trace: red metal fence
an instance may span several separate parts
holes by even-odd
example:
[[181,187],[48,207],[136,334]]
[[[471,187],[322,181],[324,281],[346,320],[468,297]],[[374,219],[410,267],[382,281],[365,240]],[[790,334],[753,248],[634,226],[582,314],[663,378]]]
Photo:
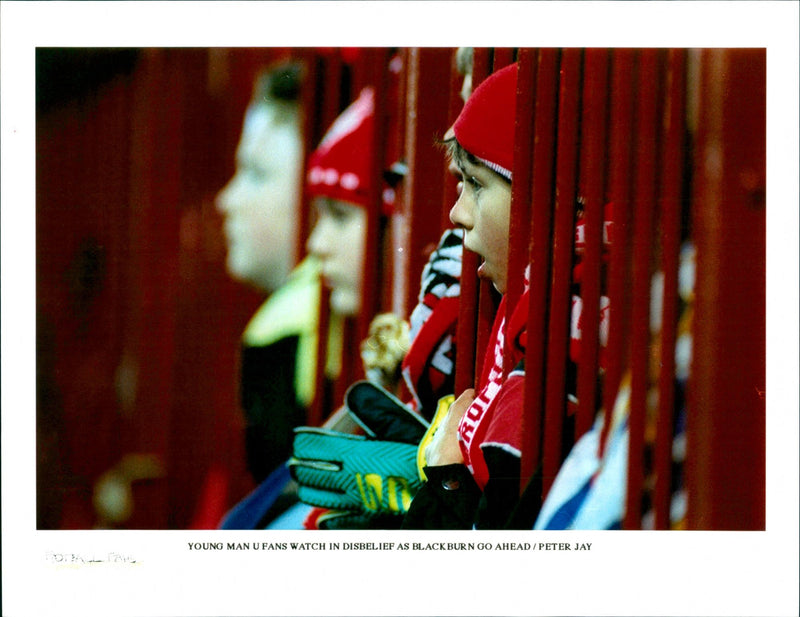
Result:
[[[542,459],[545,493],[565,456],[562,431],[571,412],[565,388],[575,200],[582,202],[586,239],[581,286],[582,332],[573,441],[589,429],[601,403],[609,416],[624,374],[630,373],[630,445],[625,528],[642,526],[642,503],[652,504],[655,528],[670,527],[671,493],[682,487],[674,477],[673,450],[682,448],[683,435],[675,433],[677,405],[686,405],[685,489],[688,508],[681,524],[691,528],[763,529],[765,521],[765,209],[765,53],[761,50],[541,50],[518,50],[520,64],[512,221],[530,220],[530,235],[514,233],[525,226],[512,226],[509,281],[519,280],[520,264],[529,260],[531,299],[528,335],[525,432],[529,449],[523,455],[524,478]],[[681,246],[694,248],[697,285],[692,295],[691,366],[686,401],[676,401],[675,378],[680,311],[679,256]],[[459,349],[478,349],[459,358],[459,385],[467,386],[475,358],[480,358],[490,320],[472,291],[469,262],[465,259]],[[604,265],[602,255],[605,204],[613,204],[613,246]],[[660,322],[651,329],[652,277],[660,277]],[[605,350],[600,345],[601,295],[610,303]],[[489,50],[476,50],[475,83],[479,81]],[[652,370],[652,354],[657,353],[657,370]],[[657,404],[647,401],[657,391]]]
[[[473,85],[509,62],[519,62],[508,302],[522,294],[521,271],[530,266],[530,297],[526,365],[524,478],[540,465],[546,494],[571,443],[587,431],[603,408],[608,420],[619,390],[630,387],[628,487],[625,528],[669,528],[675,493],[684,490],[687,506],[680,525],[702,529],[763,529],[765,524],[765,50],[605,49],[497,49],[474,50]],[[225,281],[210,199],[225,181],[256,68],[287,50],[146,50],[132,69],[89,97],[41,112],[38,125],[37,306],[59,350],[53,365],[61,393],[72,479],[60,485],[62,526],[86,526],[88,483],[122,451],[153,451],[166,461],[169,481],[156,481],[147,518],[132,523],[141,527],[186,527],[202,483],[202,470],[217,463],[237,474],[235,352],[242,322],[258,300]],[[410,312],[426,255],[445,227],[455,191],[436,141],[455,118],[461,84],[451,49],[372,49],[356,50],[288,49],[306,62],[314,88],[306,92],[306,147],[309,152],[336,115],[367,83],[375,87],[379,118],[374,173],[380,175],[397,155],[409,165],[395,212],[386,220],[370,217],[362,315],[346,326],[351,340],[360,340],[376,311]],[[465,254],[455,389],[469,388],[478,372],[497,303],[490,287],[476,278],[477,256]],[[80,312],[61,279],[81,237],[104,247],[109,285]],[[326,399],[321,369],[311,423],[319,423],[350,382],[362,374],[357,345],[345,345],[340,378]],[[684,391],[676,388],[676,354],[691,340],[691,365]],[[573,277],[575,226],[579,214],[584,236],[579,290]],[[687,297],[680,288],[690,248],[694,251],[695,286]],[[91,445],[77,424],[93,423],[109,440]],[[578,357],[571,320],[576,300],[582,305]],[[314,217],[306,206],[299,229],[304,244]],[[135,396],[124,398],[125,376],[137,372]],[[92,390],[96,408],[83,406],[88,387]],[[398,73],[388,70],[394,55],[403,61]],[[212,406],[199,415],[198,398]],[[651,306],[661,307],[655,328]],[[226,75],[228,91],[214,81]]]
[[[590,429],[598,412],[605,410],[607,428],[620,387],[630,387],[628,483],[625,528],[640,528],[648,508],[653,527],[761,529],[764,525],[765,349],[764,294],[765,280],[765,55],[763,50],[549,49],[475,49],[473,87],[492,71],[517,59],[519,68],[508,301],[512,307],[522,291],[521,270],[530,266],[530,295],[526,373],[523,479],[541,464],[546,495],[571,444]],[[424,130],[444,134],[441,58],[432,50],[408,50],[406,69],[410,95],[407,99],[405,157],[413,163],[403,206],[417,255],[420,233],[437,225],[429,200],[440,194],[438,152],[422,152],[418,121],[435,104],[438,116]],[[464,258],[458,337],[457,392],[471,385],[479,371],[495,308],[490,287],[475,278],[476,256],[467,252]],[[578,208],[585,237],[577,302],[581,302],[580,356],[574,359],[573,391],[569,392],[570,304],[576,302],[573,245]],[[691,372],[685,400],[676,394],[676,346],[692,340]],[[697,286],[688,299],[679,295],[680,252],[694,250],[697,260],[683,264],[687,272],[696,271]],[[409,294],[423,263],[404,263],[403,297],[393,306],[409,308]],[[689,510],[669,517],[676,493],[685,495]],[[678,341],[681,321],[691,324],[690,336]],[[445,213],[453,203],[449,193],[439,211]],[[461,82],[450,80],[451,101]],[[425,185],[436,186],[426,197],[419,193]],[[413,224],[426,212],[426,225]]]

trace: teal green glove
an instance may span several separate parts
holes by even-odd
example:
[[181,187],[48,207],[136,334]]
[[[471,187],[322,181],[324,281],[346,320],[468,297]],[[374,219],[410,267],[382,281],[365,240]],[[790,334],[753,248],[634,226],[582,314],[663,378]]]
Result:
[[294,454],[289,463],[290,472],[299,485],[298,496],[305,503],[326,508],[380,512],[406,513],[413,496],[421,485],[416,464],[417,446],[393,442],[380,441],[318,428],[301,427],[295,429]]
[[387,392],[368,382],[359,382],[350,388],[345,398],[348,411],[364,429],[368,436],[357,436],[320,428],[302,427],[295,429],[294,453],[289,462],[290,472],[299,485],[298,496],[304,503],[339,510],[400,515],[406,512],[414,495],[421,485],[417,464],[418,445],[427,427],[427,423],[411,410]]

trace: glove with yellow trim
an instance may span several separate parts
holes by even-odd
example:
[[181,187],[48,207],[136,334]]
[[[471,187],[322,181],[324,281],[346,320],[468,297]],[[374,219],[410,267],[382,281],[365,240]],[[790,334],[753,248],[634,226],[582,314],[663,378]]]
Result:
[[389,393],[371,382],[363,381],[353,384],[346,394],[345,401],[349,414],[364,429],[365,437],[320,428],[302,427],[295,429],[294,453],[288,464],[293,477],[299,483],[298,494],[301,500],[308,504],[345,512],[372,515],[384,514],[401,515],[406,512],[414,495],[422,483],[418,465],[420,444],[430,427],[425,420]]

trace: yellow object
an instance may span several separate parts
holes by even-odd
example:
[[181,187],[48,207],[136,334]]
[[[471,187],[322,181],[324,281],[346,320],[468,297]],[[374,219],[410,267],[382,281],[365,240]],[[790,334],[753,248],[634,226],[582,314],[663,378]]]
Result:
[[243,343],[248,346],[265,346],[290,336],[298,336],[298,343],[295,370],[295,390],[299,402],[305,406],[309,406],[314,397],[320,300],[321,288],[319,265],[315,259],[307,257],[294,270],[285,284],[274,292],[251,319],[243,334]]
[[419,445],[417,453],[417,465],[420,479],[427,482],[427,478],[423,470],[427,463],[425,456],[425,451],[427,447],[432,440],[435,432],[439,425],[442,423],[455,399],[455,395],[449,395],[440,399],[438,403],[436,412],[430,424]]

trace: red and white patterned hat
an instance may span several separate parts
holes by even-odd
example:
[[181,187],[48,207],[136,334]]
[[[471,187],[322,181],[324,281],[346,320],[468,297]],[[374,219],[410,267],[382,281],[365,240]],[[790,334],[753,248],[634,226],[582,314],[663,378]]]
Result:
[[[370,207],[371,183],[375,181],[372,164],[375,124],[375,96],[372,87],[367,87],[362,90],[358,97],[334,122],[316,149],[309,158],[307,176],[307,190],[310,197],[322,196],[356,205],[365,208]],[[394,200],[394,194],[387,195],[385,189],[382,196],[384,211]]]
[[478,86],[466,102],[453,127],[456,139],[463,148],[476,157],[489,168],[510,180],[512,175],[516,101],[517,64],[512,64],[490,75]]

